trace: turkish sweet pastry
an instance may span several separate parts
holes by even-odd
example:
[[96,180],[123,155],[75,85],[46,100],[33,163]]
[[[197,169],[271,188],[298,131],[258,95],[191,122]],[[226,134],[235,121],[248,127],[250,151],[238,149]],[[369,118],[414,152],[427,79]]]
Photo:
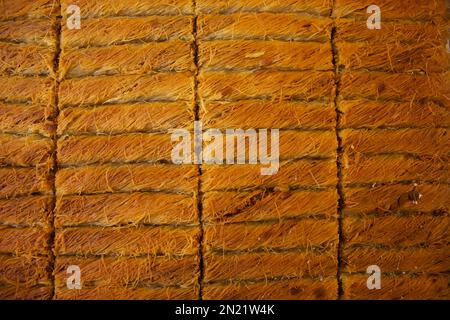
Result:
[[[381,29],[371,29],[366,25],[372,0],[124,0],[2,0],[0,8],[0,299],[271,299],[449,299],[450,183],[450,87],[447,9],[444,0],[376,0],[381,13]],[[255,132],[278,130],[279,140],[267,139],[268,151],[278,143],[279,161],[275,175],[262,174],[265,163],[227,163],[240,155],[238,150],[227,151],[228,129]],[[171,135],[177,128],[193,138],[186,151],[206,149],[211,141],[195,141],[200,123],[204,132],[220,132],[214,161],[172,161],[178,142]],[[369,290],[367,267],[378,266],[381,272],[382,289]],[[68,270],[75,265],[81,270],[81,289],[68,286]],[[261,157],[263,141],[244,145],[245,156],[255,149]],[[75,16],[79,7],[80,29],[66,23]]]

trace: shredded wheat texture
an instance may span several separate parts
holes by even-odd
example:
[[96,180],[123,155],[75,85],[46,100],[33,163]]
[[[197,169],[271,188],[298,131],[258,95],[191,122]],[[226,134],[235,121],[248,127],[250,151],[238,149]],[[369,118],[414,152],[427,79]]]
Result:
[[[449,54],[445,49],[448,25],[444,0],[377,0],[382,12],[382,30],[368,30],[366,9],[374,1],[334,0],[2,0],[0,10],[0,299],[439,299],[450,299],[449,281],[450,139],[450,93]],[[204,129],[280,129],[280,167],[277,175],[261,176],[261,165],[171,164],[171,129],[193,130],[194,120],[201,120]],[[382,290],[368,290],[366,268],[377,264],[382,270]],[[82,290],[68,290],[66,269],[73,264],[82,269]],[[74,4],[81,8],[81,30],[67,27],[68,6]]]

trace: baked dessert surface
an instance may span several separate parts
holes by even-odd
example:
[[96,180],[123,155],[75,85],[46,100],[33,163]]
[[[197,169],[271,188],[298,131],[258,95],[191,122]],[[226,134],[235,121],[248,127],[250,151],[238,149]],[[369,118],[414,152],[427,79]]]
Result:
[[[77,0],[81,13],[81,30],[67,27],[69,0],[7,1],[0,2],[0,188],[0,299],[449,299],[449,164],[450,84],[445,1],[377,1],[382,13],[382,29],[369,31],[366,24],[369,1],[181,0]],[[174,129],[193,130],[195,120],[201,121],[204,129],[279,129],[280,169],[274,176],[261,175],[261,165],[172,164],[171,155],[175,143],[169,133]],[[381,267],[382,289],[368,290],[366,269],[372,264]],[[67,267],[77,265],[82,271],[82,290],[67,288]]]

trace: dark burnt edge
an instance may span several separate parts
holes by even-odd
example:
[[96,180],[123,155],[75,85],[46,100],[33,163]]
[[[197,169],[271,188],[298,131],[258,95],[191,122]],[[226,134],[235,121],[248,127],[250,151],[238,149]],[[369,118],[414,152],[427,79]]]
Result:
[[334,14],[336,7],[336,0],[333,0],[333,6],[329,17],[333,19],[333,24],[330,41],[332,50],[332,60],[334,68],[335,78],[335,93],[334,102],[336,113],[336,137],[338,145],[336,154],[337,154],[336,160],[337,170],[337,183],[336,187],[338,195],[338,206],[337,210],[338,218],[338,248],[337,257],[338,261],[337,274],[336,274],[338,286],[337,299],[342,301],[344,293],[342,277],[343,261],[343,248],[344,244],[343,225],[343,213],[345,206],[345,201],[343,179],[343,143],[340,134],[342,129],[341,120],[341,112],[339,109],[339,105],[340,87],[341,81],[339,65],[338,52],[335,40],[337,31],[336,18]]
[[56,50],[53,63],[54,63],[54,95],[53,99],[54,109],[53,113],[54,131],[51,137],[53,141],[52,164],[52,168],[50,172],[50,176],[52,183],[52,200],[49,214],[50,226],[49,244],[48,242],[50,261],[49,272],[49,276],[51,288],[49,300],[54,300],[56,291],[55,278],[55,267],[56,263],[55,244],[55,237],[56,233],[55,222],[56,200],[56,173],[58,169],[57,160],[57,123],[59,112],[59,93],[60,81],[59,77],[60,67],[61,45],[62,20],[61,9],[61,1],[57,2],[59,14],[56,18],[55,24],[56,32]]
[[[202,174],[202,165],[198,164],[198,182],[196,196],[196,201],[198,216],[199,231],[198,252],[199,259],[198,292],[198,299],[203,300],[204,265],[203,248],[204,237],[203,216],[203,195],[201,178]],[[194,11],[193,26],[192,32],[194,37],[194,40],[192,44],[193,56],[195,66],[194,81],[194,111],[195,121],[200,121],[200,100],[198,90],[199,83],[198,79],[199,73],[199,64],[198,31],[198,24],[197,5],[196,0],[192,0],[192,6]]]
[[274,193],[275,189],[276,188],[266,188],[268,189],[263,189],[259,191],[256,195],[252,196],[247,202],[240,206],[229,212],[226,212],[223,216],[223,218],[232,218],[240,214],[244,211],[254,206],[259,202],[260,202],[273,193]]

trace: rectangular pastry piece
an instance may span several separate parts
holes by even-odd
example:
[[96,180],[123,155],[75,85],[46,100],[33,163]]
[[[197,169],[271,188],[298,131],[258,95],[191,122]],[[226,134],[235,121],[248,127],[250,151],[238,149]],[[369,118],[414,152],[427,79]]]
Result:
[[63,49],[63,57],[65,49],[73,47],[108,47],[113,45],[117,45],[133,43],[156,42],[174,40],[193,41],[193,17],[181,16],[149,16],[147,17],[121,17],[90,19],[82,20],[82,29],[68,29],[67,25],[63,24],[62,27],[61,46]]
[[[76,3],[81,9],[81,14],[83,18],[90,17],[126,16],[134,17],[153,15],[184,15],[193,14],[194,10],[193,3],[191,0],[127,0],[119,2],[115,0],[77,0]],[[69,15],[66,12],[68,7],[73,4],[71,0],[61,0],[62,11],[63,15]]]
[[344,222],[343,233],[345,240],[345,246],[360,244],[369,244],[380,245],[389,247],[396,246],[435,245],[447,244],[450,239],[449,229],[450,221],[448,214],[442,217],[438,216],[400,216],[402,217],[392,216],[363,218],[357,217],[346,217]]
[[250,281],[254,280],[301,277],[323,277],[335,275],[337,266],[337,252],[331,250],[317,253],[312,251],[298,252],[275,252],[253,253],[223,254],[219,252],[215,253],[205,253],[204,257],[205,271],[204,282],[209,283],[224,282],[231,279],[234,281]]
[[335,185],[337,181],[337,177],[335,159],[328,160],[298,160],[281,162],[278,174],[265,176],[261,174],[261,167],[268,167],[264,165],[203,165],[202,184],[203,190],[207,190],[211,191],[216,190],[241,189],[252,188],[273,188],[277,187],[284,190],[294,187],[325,187]]
[[0,300],[46,300],[51,299],[52,292],[50,262],[46,256],[35,256],[31,257],[29,252],[23,256],[17,256],[9,254],[5,255],[0,255]]
[[157,288],[159,287],[152,288],[146,287],[148,288],[112,288],[109,286],[98,286],[100,287],[86,288],[79,290],[70,290],[66,288],[56,288],[55,297],[56,300],[193,300],[198,299],[198,291],[197,287],[169,287]]
[[0,181],[3,181],[0,185],[0,198],[6,198],[29,195],[37,193],[46,193],[48,194],[52,192],[52,185],[49,168],[18,168],[6,167],[4,168],[0,168]]
[[327,16],[330,14],[332,7],[332,1],[326,0],[288,0],[284,1],[274,0],[268,0],[264,1],[256,0],[236,0],[226,1],[204,0],[198,0],[196,8],[197,12],[202,13],[223,13],[246,12],[300,12]]
[[[287,160],[303,158],[310,158],[314,159],[319,158],[323,159],[330,158],[334,158],[336,154],[337,145],[335,133],[331,131],[293,131],[289,130],[279,132],[278,146],[281,160]],[[222,154],[223,164],[228,156],[234,156],[235,160],[241,149],[245,153],[248,163],[248,156],[250,149],[254,156],[257,152],[257,141],[261,139],[260,132],[252,129],[251,131],[243,131],[245,136],[239,135],[236,132],[232,133],[223,130],[219,132],[223,135],[216,138],[222,141],[222,148],[218,145],[218,149],[222,149]],[[211,152],[208,149],[211,143],[208,131],[204,135],[204,148],[203,146],[204,157],[209,156]],[[267,150],[272,150],[273,141],[270,130],[267,134]],[[159,144],[163,150],[166,142],[161,141]],[[227,152],[227,146],[232,146],[230,151]],[[234,140],[234,147],[229,143]],[[241,136],[242,140],[236,138]],[[170,158],[170,149],[168,152]],[[214,156],[219,157],[219,155]]]
[[[273,101],[251,100],[242,100],[233,102],[203,102],[200,109],[200,118],[205,129],[210,128],[249,129],[268,128],[291,129],[317,129],[330,130],[335,128],[336,119],[335,114],[335,109],[332,104],[318,103],[309,103],[294,101]],[[269,114],[277,115],[272,117],[262,116]]]
[[0,299],[3,300],[49,300],[52,298],[52,294],[53,290],[51,286],[32,286],[32,287],[12,285],[6,285],[4,286],[0,286]]
[[449,172],[450,166],[449,162],[444,159],[440,159],[428,158],[420,159],[404,155],[380,155],[368,157],[348,157],[344,155],[344,161],[343,182],[346,184],[361,184],[388,183],[414,181],[418,183],[422,181],[434,181],[449,182],[450,177]]
[[160,165],[158,164],[132,164],[120,166],[106,165],[88,166],[76,168],[64,168],[57,171],[56,178],[57,195],[65,195],[85,193],[103,193],[120,192],[143,191],[149,190],[158,191],[163,191],[170,190],[175,192],[190,193],[194,191],[197,187],[197,182],[198,170],[196,166]]
[[25,196],[16,198],[4,199],[0,199],[0,220],[3,224],[12,225],[17,225],[36,226],[43,227],[49,224],[49,219],[52,209],[52,196],[48,195],[41,196]]
[[383,127],[396,128],[407,127],[430,128],[439,126],[446,127],[450,127],[450,110],[439,103],[430,101],[420,103],[416,101],[411,102],[379,101],[359,100],[339,101],[339,109],[342,113],[341,120],[341,126],[344,128],[379,128]]
[[0,21],[0,41],[15,43],[33,44],[36,45],[46,47],[56,48],[56,21],[52,19],[44,19],[42,20],[20,20]]
[[[410,45],[418,45],[423,43],[446,44],[443,36],[446,32],[446,26],[442,18],[436,18],[431,21],[415,21],[411,20],[393,21],[387,21],[382,19],[382,28],[375,31],[367,28],[367,24],[366,20],[359,20],[351,19],[340,19],[336,20],[336,26],[337,30],[335,34],[335,42],[345,41],[352,42],[369,42],[368,49],[371,45],[396,44],[401,44],[405,46]],[[366,16],[369,17],[368,13]]]
[[123,255],[131,256],[164,255],[193,255],[198,253],[198,242],[199,230],[198,226],[188,227],[158,226],[144,226],[142,227],[122,227],[110,228],[82,227],[66,228],[58,231],[55,238],[55,251],[57,255]]
[[354,99],[356,98],[382,100],[398,100],[410,102],[423,99],[432,99],[440,101],[448,105],[448,96],[450,89],[450,77],[448,72],[442,73],[434,73],[426,75],[422,74],[409,74],[373,72],[347,71],[342,73],[341,80],[341,96],[345,99]]
[[416,44],[411,44],[407,45],[403,43],[390,44],[368,45],[365,43],[344,43],[338,42],[337,45],[339,66],[348,70],[363,70],[393,72],[424,72],[428,73],[435,72],[444,72],[448,70],[449,66],[449,57],[443,45],[430,42],[423,42]]
[[241,72],[237,73],[215,72],[201,72],[199,76],[199,93],[202,98],[206,100],[234,100],[264,98],[275,100],[294,99],[332,101],[335,89],[334,72],[317,72],[294,71],[290,72],[270,71],[257,71],[255,72]]
[[160,73],[149,75],[97,76],[65,80],[61,84],[59,92],[60,100],[60,107],[87,105],[93,105],[113,103],[121,103],[140,102],[158,100],[172,101],[181,100],[190,101],[193,95],[194,85],[193,75],[189,72],[183,73]]
[[0,82],[2,85],[2,89],[0,92],[0,100],[9,103],[28,103],[48,105],[51,104],[53,95],[54,80],[47,77],[31,77],[9,76],[0,76]]
[[20,257],[9,255],[0,255],[0,297],[2,294],[2,286],[8,285],[10,286],[27,287],[29,288],[38,285],[45,285],[50,286],[50,261],[45,257],[38,257],[40,256],[32,257],[24,256]]
[[64,136],[59,139],[57,144],[58,162],[60,166],[81,165],[87,165],[99,163],[120,163],[143,162],[171,161],[171,154],[173,148],[178,142],[172,142],[170,134],[138,134],[113,135],[113,136],[106,135],[72,136]]
[[128,258],[129,257],[92,257],[60,256],[56,258],[55,275],[55,286],[61,290],[66,289],[67,269],[70,265],[78,265],[82,271],[82,291],[93,286],[109,286],[112,288],[144,288],[148,286],[193,286],[197,280],[199,263],[196,255],[181,257],[153,257],[149,256]]
[[445,274],[441,275],[381,275],[382,286],[380,290],[367,290],[367,275],[362,275],[344,276],[343,280],[344,292],[344,299],[348,299],[355,300],[355,299],[368,300],[378,299],[383,300],[428,300],[443,299],[448,300],[450,296],[450,292],[448,286],[449,276]]
[[365,20],[359,21],[352,19],[340,19],[336,21],[337,32],[334,40],[339,43],[343,41],[352,43],[356,42],[371,43],[371,45],[387,45],[402,44],[404,48],[410,45],[417,46],[423,43],[438,45],[445,45],[445,41],[443,35],[447,32],[445,24],[439,19],[428,22],[422,21],[418,22],[410,21],[395,22],[391,21],[383,21],[383,27],[375,32],[368,28]]
[[67,78],[103,75],[136,74],[146,74],[159,71],[164,72],[174,72],[193,71],[195,68],[194,64],[193,51],[189,42],[177,41],[169,41],[169,42],[138,44],[131,44],[108,47],[96,47],[80,49],[66,49],[60,61],[60,78]]
[[344,271],[351,273],[365,273],[368,265],[378,265],[383,272],[388,273],[397,273],[401,272],[410,273],[443,273],[447,271],[450,265],[450,257],[446,245],[441,246],[434,246],[423,248],[414,248],[390,249],[370,247],[364,248],[351,248],[345,249],[343,259],[345,262]]
[[[332,19],[325,17],[317,17],[300,15],[292,13],[257,13],[259,14],[239,12],[240,13],[228,14],[224,15],[220,14],[206,14],[198,16],[197,24],[198,28],[197,33],[197,38],[201,40],[273,40],[296,41],[304,41],[329,42],[331,38],[331,34],[333,23]],[[283,21],[282,25],[279,21]]]
[[32,0],[34,1],[26,0],[5,0],[0,3],[0,20],[11,20],[17,18],[37,19],[42,18],[50,18],[51,16],[55,16],[58,12],[58,7],[53,0]]
[[285,70],[332,70],[331,43],[303,42],[269,41],[243,40],[220,40],[218,41],[201,41],[199,44],[199,66],[202,70],[209,71],[240,70],[264,69]]
[[23,167],[37,166],[44,167],[51,167],[51,156],[53,148],[53,143],[51,139],[45,138],[35,135],[26,135],[0,134],[0,165],[5,165]]
[[55,226],[58,228],[70,226],[95,225],[101,227],[106,227],[129,224],[150,224],[155,225],[164,224],[177,225],[194,224],[198,222],[198,216],[196,208],[196,200],[193,196],[169,193],[156,193],[136,192],[134,193],[126,193],[106,194],[79,196],[78,195],[66,196],[57,199],[55,211]]
[[47,255],[49,248],[50,233],[47,228],[31,227],[18,227],[0,226],[0,254],[31,255]]
[[205,285],[203,292],[203,298],[206,300],[292,300],[332,300],[337,299],[338,286],[335,278],[331,277],[322,280],[304,279],[292,279],[273,281],[262,281],[258,283],[239,283],[223,284]]
[[164,131],[176,128],[181,128],[192,129],[194,120],[194,116],[193,107],[191,102],[150,102],[146,103],[117,104],[109,105],[100,105],[88,108],[82,107],[72,107],[61,110],[58,119],[58,135],[93,134],[113,134],[137,132],[143,132]]
[[337,209],[337,192],[333,189],[327,189],[323,190],[298,190],[289,192],[281,191],[260,190],[248,191],[213,191],[204,193],[202,198],[203,204],[203,219],[204,223],[221,222],[234,223],[238,222],[272,220],[283,218],[295,217],[322,216],[331,217],[335,216]]
[[0,131],[4,133],[33,134],[39,134],[48,137],[56,130],[52,120],[54,108],[52,106],[25,104],[19,104],[1,103],[0,101]]
[[350,214],[388,213],[398,211],[427,212],[450,212],[450,186],[446,184],[438,184],[416,184],[404,185],[400,184],[375,186],[370,188],[365,187],[355,188],[345,188],[346,205],[344,212]]
[[204,228],[204,244],[206,248],[217,250],[232,250],[247,251],[258,249],[266,249],[264,250],[313,247],[326,248],[332,248],[337,245],[338,235],[338,226],[336,220],[320,219],[302,219],[300,220],[284,220],[264,223],[232,224],[226,224],[206,225]]
[[0,58],[2,62],[0,65],[0,75],[23,76],[53,76],[54,62],[55,52],[54,48],[48,47],[44,47],[32,44],[25,44],[3,43],[0,42]]
[[412,154],[420,156],[433,156],[450,157],[450,141],[448,129],[434,129],[428,128],[426,129],[407,129],[385,130],[345,130],[341,132],[342,144],[347,154],[370,154],[403,153]]
[[[421,19],[430,19],[436,16],[443,16],[446,12],[446,8],[445,1],[413,0],[408,1],[400,0],[380,0],[375,4],[381,9],[383,17],[387,19],[412,19],[416,20]],[[336,0],[335,9],[333,12],[334,16],[339,17],[346,17],[350,16],[355,17],[359,17],[364,19],[368,17],[367,10],[368,7],[374,3],[370,0],[355,1],[351,0]]]

